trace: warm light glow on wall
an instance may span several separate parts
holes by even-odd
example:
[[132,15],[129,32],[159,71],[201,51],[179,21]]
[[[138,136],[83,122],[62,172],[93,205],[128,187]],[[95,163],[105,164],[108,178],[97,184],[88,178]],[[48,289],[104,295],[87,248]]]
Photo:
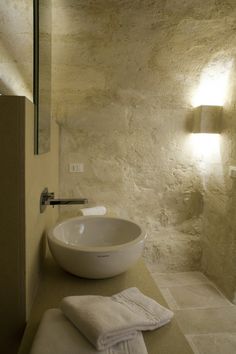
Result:
[[193,154],[195,159],[199,161],[213,163],[220,163],[221,161],[220,150],[220,141],[221,137],[220,134],[191,134],[190,139],[192,151]]
[[193,108],[201,105],[212,105],[223,106],[225,102],[228,89],[230,74],[233,62],[232,60],[225,62],[213,62],[209,63],[207,67],[202,72],[199,85],[196,91],[193,96],[192,102]]
[[[192,103],[193,107],[201,106],[204,111],[208,110],[205,115],[209,118],[210,111],[207,106],[222,106],[222,110],[225,103],[228,92],[231,71],[233,64],[233,60],[224,60],[215,58],[203,69],[200,79],[199,85],[193,96]],[[207,165],[214,163],[219,164],[221,163],[220,148],[220,141],[221,137],[220,134],[209,134],[209,132],[206,134],[201,133],[195,134],[191,134],[190,139],[190,144],[194,159],[200,162],[207,163]]]

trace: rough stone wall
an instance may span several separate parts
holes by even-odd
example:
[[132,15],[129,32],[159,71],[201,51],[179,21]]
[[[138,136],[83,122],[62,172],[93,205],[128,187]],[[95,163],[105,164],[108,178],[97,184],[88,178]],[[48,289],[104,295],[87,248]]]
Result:
[[23,95],[32,101],[33,91],[33,6],[31,0],[10,0],[8,1],[1,1],[0,8],[0,88],[0,93],[3,94]]
[[[202,246],[203,250],[202,263],[202,267],[206,274],[211,277],[228,297],[232,301],[236,304],[236,208],[236,180],[229,177],[229,165],[236,165],[236,123],[235,119],[236,111],[235,107],[236,97],[236,68],[234,63],[231,72],[230,87],[224,108],[223,121],[223,130],[221,135],[219,160],[208,164],[208,174],[203,174],[202,176],[205,186],[203,222],[203,242]],[[236,48],[236,37],[232,43],[232,57],[235,58]]]
[[[185,126],[191,112],[193,99],[203,73],[209,62],[232,56],[232,45],[235,34],[235,1],[195,0],[163,0],[159,1],[145,0],[110,1],[106,0],[55,0],[53,7],[53,96],[54,114],[61,126],[60,177],[61,196],[87,196],[92,204],[103,204],[108,208],[109,213],[132,219],[143,225],[148,234],[145,256],[147,263],[157,270],[184,270],[199,269],[201,257],[201,222],[205,203],[204,196],[206,192],[200,169],[202,160],[193,155],[191,137]],[[71,162],[84,162],[85,172],[79,174],[69,173],[67,165]],[[63,215],[76,214],[79,209],[66,207],[61,210]],[[204,214],[208,218],[206,208]]]

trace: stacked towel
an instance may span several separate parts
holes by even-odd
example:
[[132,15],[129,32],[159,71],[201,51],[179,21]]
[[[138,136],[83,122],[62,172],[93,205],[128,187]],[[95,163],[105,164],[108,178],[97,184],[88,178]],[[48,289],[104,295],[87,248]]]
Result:
[[61,309],[66,316],[98,350],[104,350],[122,341],[127,341],[133,339],[137,336],[137,331],[153,330],[164,325],[170,321],[173,316],[173,312],[165,308],[152,299],[144,295],[136,288],[129,288],[116,295],[111,297],[93,296],[73,296],[64,298],[61,304]]
[[43,317],[30,354],[121,354],[147,354],[146,348],[141,331],[152,330],[162,326],[169,322],[173,316],[173,312],[165,308],[153,300],[143,294],[136,288],[129,288],[111,297],[95,296],[71,296],[63,299],[61,305],[61,311],[57,309],[48,310]]
[[30,353],[31,354],[148,354],[146,348],[143,338],[141,331],[134,340],[122,342],[105,350],[98,352],[96,348],[90,344],[90,343],[64,315],[59,309],[50,309],[45,312],[42,319],[32,347]]

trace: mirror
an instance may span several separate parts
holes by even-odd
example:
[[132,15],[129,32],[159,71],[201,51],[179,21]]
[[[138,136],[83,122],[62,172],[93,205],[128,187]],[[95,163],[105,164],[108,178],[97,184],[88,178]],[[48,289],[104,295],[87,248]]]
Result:
[[35,154],[40,154],[48,152],[50,149],[50,134],[51,112],[51,36],[51,0],[34,0],[34,94],[35,116]]

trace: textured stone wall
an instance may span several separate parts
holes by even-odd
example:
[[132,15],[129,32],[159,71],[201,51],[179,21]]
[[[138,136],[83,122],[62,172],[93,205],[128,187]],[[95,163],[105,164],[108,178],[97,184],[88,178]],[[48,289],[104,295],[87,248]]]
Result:
[[[235,107],[236,97],[236,83],[235,79],[236,73],[235,62],[231,70],[230,83],[227,98],[224,106],[223,123],[223,129],[219,143],[219,152],[218,159],[207,165],[208,174],[202,172],[202,178],[205,188],[203,222],[203,242],[202,246],[203,250],[202,265],[203,270],[211,277],[228,297],[232,301],[236,304],[236,180],[229,177],[229,165],[236,165],[236,123],[235,119],[236,111]],[[232,57],[235,57],[236,41],[234,37],[232,44]]]
[[0,88],[0,93],[10,95],[8,94],[25,96],[32,101],[33,91],[33,6],[31,0],[10,0],[8,1],[1,1],[0,8]]
[[[202,155],[195,155],[192,139],[187,128],[193,102],[196,97],[203,73],[211,77],[207,72],[218,63],[230,61],[234,55],[235,21],[236,2],[231,0],[217,1],[209,0],[115,1],[99,0],[95,1],[55,0],[53,10],[53,90],[54,114],[61,126],[60,177],[61,196],[87,196],[92,204],[103,204],[108,207],[109,213],[133,219],[144,226],[148,233],[145,257],[150,266],[158,270],[187,270],[200,268],[202,247],[200,238],[203,214],[204,218],[204,248],[209,249],[216,240],[207,241],[209,225],[218,231],[218,218],[211,220],[210,206],[222,199],[217,193],[208,193],[208,189],[214,189],[215,182],[211,180],[206,183],[205,178],[208,174],[208,164]],[[68,173],[69,162],[83,162],[85,173],[76,174]],[[77,214],[78,208],[62,208],[62,215]],[[207,272],[208,255],[204,250],[204,268]],[[223,146],[227,151],[228,143],[226,138]]]

